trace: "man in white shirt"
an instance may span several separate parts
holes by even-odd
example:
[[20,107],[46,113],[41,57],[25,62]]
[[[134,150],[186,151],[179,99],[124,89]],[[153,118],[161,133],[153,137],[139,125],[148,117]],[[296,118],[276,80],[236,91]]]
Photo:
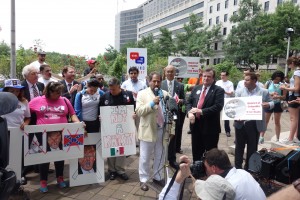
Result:
[[47,84],[51,81],[55,81],[55,80],[51,78],[52,74],[52,71],[50,66],[46,64],[42,64],[40,67],[40,71],[41,77],[39,77],[38,81],[44,84],[45,88]]
[[35,61],[30,64],[31,65],[35,67],[38,72],[40,72],[40,66],[43,64],[48,64],[45,62],[46,56],[46,52],[43,51],[39,51],[38,54],[38,60]]
[[[226,71],[222,71],[221,74],[221,80],[218,80],[215,84],[223,88],[225,92],[224,95],[225,98],[229,98],[233,96],[234,92],[234,87],[232,82],[228,80],[228,75],[230,74]],[[230,131],[231,131],[230,126],[229,120],[224,120],[224,125],[226,136],[229,137],[231,136]]]

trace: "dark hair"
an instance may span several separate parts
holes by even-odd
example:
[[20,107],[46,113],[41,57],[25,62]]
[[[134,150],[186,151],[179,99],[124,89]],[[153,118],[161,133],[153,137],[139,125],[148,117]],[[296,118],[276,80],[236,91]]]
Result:
[[88,81],[87,82],[87,87],[99,87],[99,81],[96,79],[92,79]]
[[120,83],[119,79],[118,79],[114,77],[110,79],[108,83],[109,87],[110,86],[120,85]]
[[50,98],[50,93],[53,92],[58,92],[62,93],[63,89],[64,89],[64,85],[62,83],[58,82],[50,81],[46,86],[44,90],[44,94],[46,98]]
[[224,70],[225,71],[221,71],[221,73],[225,73],[226,76],[230,75],[229,74],[229,72]]
[[280,82],[283,82],[284,78],[284,73],[281,71],[276,71],[272,74],[271,79],[272,80],[273,80],[277,77],[280,77]]
[[245,76],[250,76],[251,81],[252,80],[256,80],[257,82],[257,76],[254,72],[250,72]]
[[136,71],[139,75],[139,69],[137,67],[133,66],[134,67],[130,67],[128,71],[129,75],[130,73],[131,72]]
[[[18,96],[17,97],[20,102],[22,102],[27,99],[24,97],[24,93],[25,89],[24,88],[20,88],[20,91]],[[8,92],[9,87],[5,87],[5,89],[4,87],[2,91],[4,92]]]
[[41,73],[46,67],[52,68],[49,66],[51,65],[43,64],[42,64],[39,69]]
[[149,76],[149,81],[152,81],[153,76],[156,75],[160,77],[160,80],[162,80],[162,78],[161,74],[155,71],[153,72],[151,72]]
[[243,72],[244,71],[254,72],[254,69],[253,69],[249,67],[250,68],[244,68]]
[[62,70],[62,77],[64,77],[64,74],[67,73],[69,68],[76,69],[72,66],[69,65],[65,66],[64,66]]
[[287,64],[289,65],[293,63],[295,66],[300,66],[300,59],[298,57],[292,56],[293,57],[289,57],[287,60]]
[[207,68],[203,71],[206,72],[213,72],[213,78],[215,78],[215,74],[216,74],[215,70],[211,68]]
[[205,160],[209,166],[210,166],[214,165],[223,170],[226,170],[231,168],[232,166],[230,162],[229,158],[227,154],[224,150],[220,150],[216,148],[213,148],[205,153]]

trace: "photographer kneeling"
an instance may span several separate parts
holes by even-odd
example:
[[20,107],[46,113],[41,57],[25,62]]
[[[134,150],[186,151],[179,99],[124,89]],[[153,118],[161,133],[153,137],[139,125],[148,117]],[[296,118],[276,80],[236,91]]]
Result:
[[180,168],[175,178],[173,185],[169,189],[170,180],[168,183],[163,189],[159,196],[159,200],[172,200],[177,199],[179,194],[181,185],[187,177],[191,176],[193,180],[193,186],[195,190],[197,197],[203,200],[233,200],[235,196],[235,192],[233,186],[227,181],[222,177],[218,175],[213,175],[209,177],[206,181],[200,180],[196,180],[191,174],[190,165],[191,163],[188,157],[184,155],[179,158],[181,163],[179,166]]
[[[211,175],[218,175],[222,177],[232,185],[236,194],[234,199],[238,200],[242,199],[246,199],[265,200],[266,196],[260,186],[255,180],[250,173],[242,169],[237,169],[231,165],[229,158],[227,154],[224,150],[220,150],[215,148],[206,152],[203,158],[204,166],[206,174],[209,178],[205,181],[208,182]],[[171,198],[177,198],[179,191],[180,187],[175,185],[182,183],[185,178],[189,176],[190,171],[190,167],[189,167],[191,163],[187,156],[183,156],[180,158],[180,162],[185,162],[180,165],[180,170],[177,175],[174,183],[172,187],[166,196],[167,197],[174,191],[173,194],[178,194]],[[164,194],[168,185],[168,183],[160,194],[160,199],[163,199]],[[216,193],[223,188],[215,187]],[[197,187],[194,188],[197,190]],[[177,187],[174,189],[172,188]],[[200,196],[197,197],[201,198]],[[164,199],[170,199],[166,198]]]

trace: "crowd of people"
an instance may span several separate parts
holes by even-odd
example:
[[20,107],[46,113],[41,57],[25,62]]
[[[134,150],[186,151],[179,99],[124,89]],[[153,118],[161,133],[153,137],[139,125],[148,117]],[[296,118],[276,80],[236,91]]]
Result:
[[[298,126],[300,98],[300,58],[290,57],[287,62],[290,68],[294,71],[289,83],[285,82],[284,74],[280,71],[276,71],[265,84],[259,83],[259,75],[247,68],[244,72],[244,79],[239,82],[236,89],[230,80],[228,71],[222,71],[218,80],[215,70],[211,68],[199,69],[199,78],[191,78],[187,84],[182,83],[183,78],[176,76],[176,68],[171,65],[165,66],[163,75],[157,72],[151,72],[147,83],[139,79],[139,70],[136,66],[129,68],[128,73],[129,78],[122,83],[114,77],[107,81],[106,87],[103,74],[97,73],[95,60],[87,60],[88,66],[84,71],[84,76],[88,77],[87,81],[79,82],[75,80],[75,67],[65,65],[62,69],[62,81],[52,77],[51,66],[46,63],[46,52],[38,52],[38,60],[24,67],[22,73],[24,80],[12,79],[5,80],[3,92],[10,92],[17,96],[19,101],[17,110],[4,116],[7,120],[9,127],[19,127],[23,130],[25,125],[33,125],[67,123],[82,123],[87,133],[99,132],[101,119],[100,106],[134,105],[135,112],[131,119],[135,122],[137,133],[137,139],[140,151],[139,160],[139,177],[141,190],[149,191],[147,181],[153,177],[152,182],[160,186],[165,187],[160,195],[160,199],[170,199],[178,196],[179,186],[185,178],[191,176],[189,165],[196,161],[203,160],[207,177],[206,181],[199,180],[195,181],[195,190],[198,197],[202,199],[265,199],[266,197],[260,186],[248,172],[249,159],[252,154],[257,151],[258,144],[264,142],[264,137],[272,112],[274,115],[276,128],[275,133],[277,141],[290,145],[299,144]],[[235,132],[235,154],[234,167],[230,162],[227,154],[222,150],[217,149],[221,130],[220,115],[224,105],[224,98],[247,97],[258,96],[262,98],[263,115],[261,120],[234,120],[233,125]],[[163,148],[164,132],[167,123],[166,114],[166,98],[175,98],[178,109],[170,136],[168,148]],[[125,168],[126,156],[107,158],[109,179],[113,180],[118,177],[125,181],[129,179]],[[49,163],[43,163],[36,166],[23,167],[22,174],[22,181],[26,185],[26,174],[33,169],[40,173],[40,192],[48,192],[47,178],[49,173],[53,173],[49,168]],[[175,153],[182,154],[181,144],[183,125],[186,118],[190,125],[192,160],[183,155],[177,162]],[[291,123],[290,136],[280,141],[280,118],[283,111],[282,102],[286,100],[288,94],[288,108]],[[168,160],[169,166],[179,171],[171,190],[166,192],[168,184],[165,184],[162,168],[166,161]],[[63,176],[64,166],[64,161],[54,162],[58,187],[67,187]],[[227,137],[231,137],[230,121],[224,121],[224,128]],[[243,164],[243,153],[247,144],[247,154],[244,166]],[[152,171],[157,172],[152,177],[150,167],[152,158],[154,158]],[[83,168],[85,174],[96,170]],[[186,91],[190,91],[190,95],[186,99]]]

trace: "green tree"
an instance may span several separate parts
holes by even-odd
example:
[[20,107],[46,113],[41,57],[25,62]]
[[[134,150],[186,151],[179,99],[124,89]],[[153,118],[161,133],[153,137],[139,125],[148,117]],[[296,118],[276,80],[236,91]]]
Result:
[[238,64],[243,64],[249,66],[255,64],[257,69],[262,60],[256,59],[255,55],[263,48],[259,42],[257,41],[256,37],[259,33],[257,26],[259,19],[260,15],[262,15],[261,6],[258,2],[258,0],[241,0],[237,14],[233,15],[229,20],[233,23],[238,23],[237,26],[233,27],[225,42],[225,44],[223,48],[225,52],[226,58],[231,60]]
[[113,65],[110,71],[110,75],[116,77],[116,78],[121,79],[122,76],[124,71],[125,71],[124,65],[125,61],[124,57],[120,54],[119,54],[114,61]]
[[164,57],[168,57],[170,55],[175,52],[176,46],[175,48],[174,42],[172,38],[172,32],[170,31],[166,28],[160,28],[161,35],[160,36],[157,42],[158,44],[158,48],[160,56]]

